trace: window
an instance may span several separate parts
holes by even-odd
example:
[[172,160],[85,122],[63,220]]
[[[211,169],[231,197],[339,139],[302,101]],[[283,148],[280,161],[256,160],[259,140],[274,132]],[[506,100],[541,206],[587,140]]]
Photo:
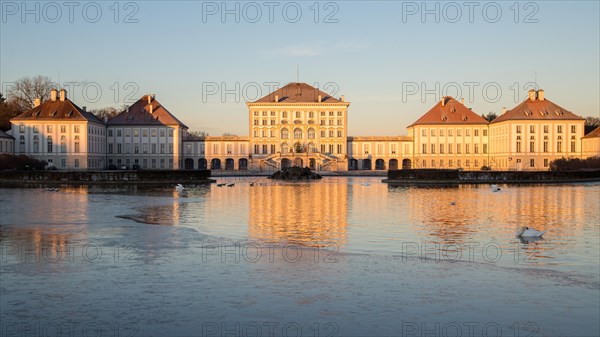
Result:
[[439,152],[440,154],[444,154],[444,144],[439,144]]
[[535,167],[535,159],[530,159],[530,167],[533,167],[531,168]]
[[334,116],[334,112],[332,111],[330,111],[329,114],[329,116]]
[[442,138],[444,135],[444,129],[440,129],[439,132],[439,134]]
[[571,127],[571,133],[576,133],[576,127],[577,126],[573,125]]
[[20,133],[25,133],[25,127],[24,125],[20,125],[19,128]]
[[123,144],[119,143],[117,145],[117,154],[121,154],[122,152],[122,145]]
[[337,114],[338,116],[342,116],[342,111],[338,111]]
[[569,151],[573,152],[576,152],[576,142],[572,141],[571,142],[571,150]]
[[544,162],[544,167],[548,167],[549,166],[549,162],[547,158],[545,160],[544,158],[543,164]]
[[74,128],[74,133],[79,133],[80,131],[80,127],[79,125],[75,125]]
[[426,144],[422,144],[422,154],[426,154],[427,152],[427,146]]
[[272,154],[276,152],[276,147],[273,143],[270,147],[270,153]]
[[321,120],[320,123],[320,125],[325,125],[326,121],[325,120]]
[[254,153],[257,154],[259,153],[259,145],[255,144],[254,147]]
[[[60,128],[60,132],[62,133],[66,133],[66,127],[65,125],[61,125]],[[110,135],[112,136],[112,131]]]
[[326,137],[326,131],[325,130],[321,130],[321,137]]
[[422,163],[422,168],[426,168],[426,160],[423,160]]
[[334,130],[329,130],[329,137],[334,137]]
[[427,129],[422,129],[422,136],[425,137],[427,136]]
[[33,125],[35,126],[33,126],[33,131],[34,133],[38,133],[39,131],[39,130],[38,126]]
[[466,154],[470,154],[470,144],[465,144],[465,152]]
[[470,135],[470,131],[472,130],[468,129],[467,129],[465,130],[465,134],[468,138]]
[[267,145],[265,144],[263,144],[262,148],[262,152],[263,154],[267,154]]
[[448,136],[452,137],[453,135],[453,129],[448,129]]
[[456,130],[457,132],[456,133],[458,137],[462,136],[462,129],[458,129]]
[[173,137],[173,131],[171,128],[168,133],[169,138],[170,137]]
[[[47,133],[51,133],[53,132],[53,128],[52,125],[47,125]],[[572,132],[574,132],[573,130]]]
[[262,121],[262,125],[267,125],[267,120],[265,119],[263,120]]
[[453,147],[452,145],[454,144],[448,144],[447,150],[448,148],[448,154],[452,154],[453,152]]
[[108,153],[111,154],[113,153],[113,143],[109,143],[108,146]]
[[300,111],[296,111],[296,118],[301,118],[301,112]]
[[314,139],[315,137],[315,130],[313,128],[309,128],[311,129],[308,129],[308,139]]
[[329,120],[329,125],[334,125],[334,120]]
[[151,135],[152,137],[156,137],[157,135],[157,130],[155,129],[151,129]]
[[160,152],[161,154],[165,154],[165,144],[160,144]]
[[431,144],[431,154],[435,154],[436,153],[435,148],[435,144]]
[[119,129],[117,131],[117,137],[121,137],[122,135],[122,131],[123,130]]
[[287,118],[288,117],[287,112],[288,111],[283,111],[282,113],[282,117],[285,118]]
[[521,127],[522,126],[518,125],[516,127],[516,133],[520,134],[522,130],[521,131]]
[[456,152],[457,154],[461,154],[462,152],[461,148],[461,144],[456,144]]
[[530,125],[529,132],[531,133],[535,133],[535,127],[534,125]]
[[342,146],[343,145],[339,144],[337,146],[337,153],[339,154],[343,152],[342,150]]
[[479,144],[474,144],[474,154],[478,154],[479,152]]
[[529,152],[533,153],[534,151],[535,153],[535,143],[534,141],[530,141],[530,145]]
[[154,144],[151,144],[152,154],[156,154],[157,150],[156,143],[152,143]]
[[33,152],[35,153],[39,152],[39,139],[37,135],[35,135],[33,139]]
[[267,116],[268,114],[268,112],[267,111],[263,111],[262,114],[263,116]]
[[342,137],[342,132],[343,131],[339,130],[337,132],[337,137]]
[[[113,130],[108,130],[108,136],[111,137],[113,136]],[[62,125],[61,127],[61,133],[62,131]]]
[[484,137],[488,135],[488,130],[486,129],[483,130],[483,135]]
[[516,142],[516,152],[519,153],[521,152],[521,142]]
[[259,116],[259,112],[258,111],[254,111],[254,116]]
[[436,129],[431,129],[430,132],[431,137],[432,136],[436,136]]
[[558,125],[557,128],[557,133],[562,133],[562,125]]
[[75,168],[79,168],[80,164],[79,159],[75,159],[74,162],[74,166]]
[[486,154],[488,153],[488,144],[483,144],[483,153]]
[[475,129],[474,132],[474,136],[479,136],[479,129]]
[[[173,153],[173,144],[169,144],[168,153],[171,154]],[[201,153],[204,154],[204,150],[202,150]]]
[[53,140],[51,136],[48,136],[47,139],[47,151],[48,153],[52,153],[53,151]]
[[138,137],[139,135],[139,129],[134,129],[133,133],[134,137]]
[[74,151],[75,153],[79,153],[80,151],[80,145],[79,141],[76,141],[74,144]]
[[543,128],[543,133],[548,133],[549,130],[548,125],[544,125]]
[[281,131],[281,138],[284,139],[288,139],[289,137],[288,129],[287,128],[283,128]]
[[338,126],[342,126],[343,124],[343,122],[340,118],[338,121],[337,119],[337,124]]
[[271,125],[275,125],[275,120],[273,119],[271,119],[270,122]]
[[142,136],[144,137],[148,137],[148,131],[147,129],[143,129],[142,132]]

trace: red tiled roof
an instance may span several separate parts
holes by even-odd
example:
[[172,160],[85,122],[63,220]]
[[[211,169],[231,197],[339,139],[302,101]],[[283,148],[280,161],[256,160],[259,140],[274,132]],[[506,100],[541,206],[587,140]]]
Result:
[[108,125],[178,125],[187,128],[187,126],[180,121],[155,99],[151,97],[151,104],[148,104],[148,95],[145,95],[137,101],[126,110],[120,113],[108,121]]
[[589,133],[584,136],[583,138],[593,138],[600,137],[600,126],[597,127]]
[[317,103],[319,94],[321,97],[321,103],[341,103],[342,101],[335,98],[324,92],[305,83],[298,83],[294,82],[288,84],[261,98],[253,103],[275,103],[275,96],[278,96],[278,103]]
[[49,100],[31,109],[12,119],[12,121],[27,120],[86,120],[90,122],[100,123],[103,124],[103,122],[90,112],[85,111],[77,106],[77,105],[67,98],[63,101],[58,99],[54,101]]
[[514,108],[506,112],[495,119],[490,123],[496,123],[508,120],[583,120],[583,118],[563,108],[547,99],[539,100],[537,97],[534,101],[528,98]]
[[409,127],[420,125],[439,124],[443,125],[448,124],[488,124],[488,121],[451,97],[448,96],[443,98],[444,104],[440,101],[426,113],[411,125]]

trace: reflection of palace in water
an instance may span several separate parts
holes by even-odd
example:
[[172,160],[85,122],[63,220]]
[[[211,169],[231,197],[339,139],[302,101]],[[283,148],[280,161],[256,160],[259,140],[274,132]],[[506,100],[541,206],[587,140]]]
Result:
[[269,242],[284,243],[312,246],[321,246],[329,244],[340,245],[346,243],[347,237],[348,192],[348,184],[319,182],[307,184],[285,184],[266,187],[261,186],[249,188],[249,237]]

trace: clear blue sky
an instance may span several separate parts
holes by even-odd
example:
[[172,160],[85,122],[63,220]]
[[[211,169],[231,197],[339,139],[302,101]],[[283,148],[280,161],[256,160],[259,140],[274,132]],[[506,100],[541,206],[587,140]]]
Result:
[[[76,2],[76,6],[60,2],[31,2],[23,9],[21,3],[2,0],[0,28],[0,80],[4,88],[17,78],[42,74],[62,83],[79,82],[68,95],[78,104],[90,108],[122,105],[125,96],[132,93],[135,99],[146,93],[156,93],[158,100],[194,130],[207,130],[212,136],[228,132],[244,135],[248,133],[246,98],[255,99],[258,91],[266,96],[271,81],[283,85],[296,80],[299,64],[301,81],[325,86],[337,96],[344,95],[350,103],[349,135],[406,135],[406,127],[429,109],[440,98],[433,94],[420,97],[424,89],[446,88],[449,95],[457,96],[457,87],[476,113],[500,112],[503,106],[511,108],[526,96],[525,84],[536,80],[550,100],[582,116],[599,116],[600,68],[599,1],[539,1],[518,3],[518,11],[513,2],[476,2],[473,8],[463,2],[427,2],[424,9],[421,2],[367,1],[318,2],[318,12],[313,2],[226,2],[229,13],[222,19],[222,2],[180,1],[146,1],[120,2],[118,13],[113,2]],[[237,92],[240,102],[233,93],[220,97],[224,88]],[[96,99],[96,88],[101,88],[103,94]],[[503,91],[497,99],[497,87]],[[88,94],[83,96],[85,82]]]

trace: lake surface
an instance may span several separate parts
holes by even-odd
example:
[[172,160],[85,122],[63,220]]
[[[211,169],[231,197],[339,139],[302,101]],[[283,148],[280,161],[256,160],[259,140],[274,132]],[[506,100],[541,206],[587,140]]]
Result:
[[[0,189],[0,336],[283,336],[600,336],[600,183],[559,185],[505,186],[497,193],[488,186],[430,187],[389,187],[380,178],[326,178],[316,183],[279,183],[260,178],[221,178],[222,182],[235,183],[234,187],[191,186],[183,194],[170,187],[62,187],[56,193],[45,188]],[[515,234],[521,225],[547,231],[542,240],[519,240]]]

